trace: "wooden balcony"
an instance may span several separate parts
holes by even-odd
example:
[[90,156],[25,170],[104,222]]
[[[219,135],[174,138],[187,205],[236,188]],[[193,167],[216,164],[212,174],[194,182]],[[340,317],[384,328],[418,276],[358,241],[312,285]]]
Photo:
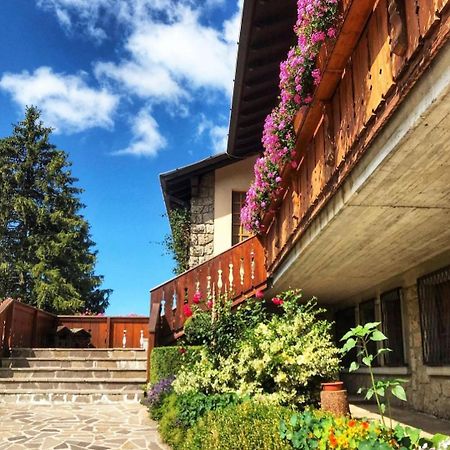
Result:
[[261,239],[266,252],[266,269],[271,276],[331,197],[334,196],[383,128],[447,41],[449,33],[449,6],[447,0],[390,0],[342,1],[342,22],[336,43],[323,45],[317,63],[323,75],[320,84],[316,90],[312,104],[298,112],[295,122],[298,162],[296,169],[286,167],[283,174],[283,195],[274,201],[264,220],[266,232]]
[[264,262],[264,250],[257,237],[251,237],[206,262],[151,290],[150,340],[149,345],[150,349],[157,344],[164,344],[172,342],[182,335],[185,318],[183,311],[184,305],[192,305],[194,293],[199,292],[204,300],[215,300],[224,295],[230,296],[235,306],[254,294],[256,290],[265,288],[267,280]]

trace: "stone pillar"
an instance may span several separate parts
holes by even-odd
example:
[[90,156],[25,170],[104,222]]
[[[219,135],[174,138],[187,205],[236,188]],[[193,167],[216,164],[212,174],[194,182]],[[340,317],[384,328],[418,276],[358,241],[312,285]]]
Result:
[[214,182],[215,184],[214,172],[201,176],[196,187],[193,190],[191,198],[191,217],[190,250],[189,267],[192,268],[204,262],[213,256],[214,220]]

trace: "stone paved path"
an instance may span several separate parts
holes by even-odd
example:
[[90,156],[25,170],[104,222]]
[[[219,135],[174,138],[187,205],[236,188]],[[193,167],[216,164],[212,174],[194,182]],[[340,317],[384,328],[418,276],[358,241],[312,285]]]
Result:
[[156,429],[156,423],[149,419],[146,408],[139,404],[115,403],[105,405],[75,404],[48,405],[26,404],[0,404],[0,450],[40,449],[44,450],[55,449],[93,449],[97,450],[108,449],[136,449],[165,450],[169,449],[161,441]]

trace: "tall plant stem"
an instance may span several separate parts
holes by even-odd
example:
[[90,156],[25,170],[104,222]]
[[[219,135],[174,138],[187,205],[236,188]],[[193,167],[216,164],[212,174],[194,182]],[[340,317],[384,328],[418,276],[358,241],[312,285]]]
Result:
[[[384,415],[381,406],[380,400],[377,391],[376,392],[375,380],[371,363],[368,367],[373,390],[378,408],[384,428],[386,426],[385,424]],[[362,339],[362,341],[365,357],[370,358],[367,347],[367,343],[365,339]]]

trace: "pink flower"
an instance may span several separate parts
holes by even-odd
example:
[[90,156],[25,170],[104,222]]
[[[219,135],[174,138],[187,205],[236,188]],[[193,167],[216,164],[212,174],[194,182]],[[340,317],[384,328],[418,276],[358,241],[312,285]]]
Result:
[[262,290],[257,290],[255,294],[255,296],[257,299],[261,299],[264,298],[264,294]]
[[198,304],[200,303],[201,297],[201,293],[197,291],[194,295],[193,298],[193,303]]
[[186,348],[182,347],[181,346],[178,350],[179,354],[183,355],[184,354],[187,352]]
[[210,309],[213,307],[213,302],[210,300],[208,300],[206,304],[207,308]]
[[275,297],[273,298],[272,299],[272,303],[277,306],[279,306],[283,305],[284,301],[280,298],[279,297]]
[[295,169],[295,167],[296,169],[298,165],[297,161],[293,160],[291,163],[291,167]]
[[185,317],[188,318],[192,316],[193,314],[193,312],[188,303],[183,306],[183,312]]

